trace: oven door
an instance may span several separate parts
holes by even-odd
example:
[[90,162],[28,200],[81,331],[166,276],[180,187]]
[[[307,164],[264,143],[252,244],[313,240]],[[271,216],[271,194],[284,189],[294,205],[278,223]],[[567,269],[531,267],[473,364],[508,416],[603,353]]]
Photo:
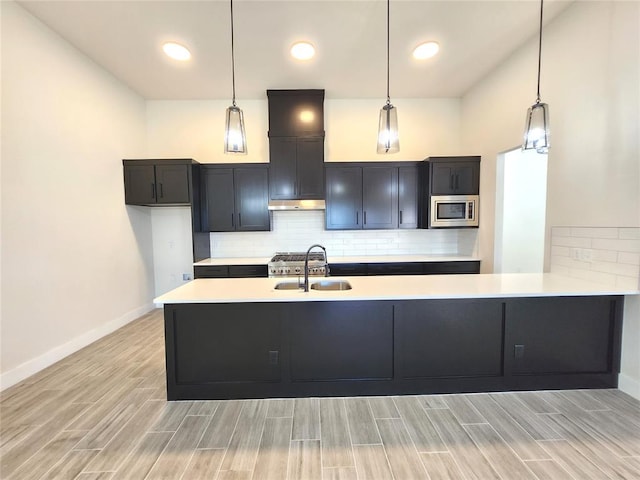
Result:
[[478,227],[478,201],[479,197],[476,195],[463,196],[431,196],[430,221],[429,227],[434,228],[440,228],[447,227],[451,228],[464,227]]

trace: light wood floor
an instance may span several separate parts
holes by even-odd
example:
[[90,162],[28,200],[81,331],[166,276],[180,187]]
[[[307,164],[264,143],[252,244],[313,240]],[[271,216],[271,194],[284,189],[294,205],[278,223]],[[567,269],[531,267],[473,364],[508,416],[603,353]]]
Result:
[[393,397],[175,402],[165,402],[162,313],[157,310],[2,393],[1,397],[0,478],[9,480],[48,479],[106,480],[141,479],[228,480],[263,479],[373,479],[377,480],[440,479],[640,479],[640,402],[616,390]]

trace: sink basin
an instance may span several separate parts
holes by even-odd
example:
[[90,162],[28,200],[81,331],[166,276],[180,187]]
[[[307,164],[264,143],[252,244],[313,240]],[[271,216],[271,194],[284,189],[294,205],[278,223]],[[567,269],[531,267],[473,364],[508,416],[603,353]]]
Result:
[[301,289],[304,287],[301,285],[296,281],[297,282],[281,282],[277,284],[274,288],[277,290],[296,290]]
[[346,281],[342,280],[323,280],[311,284],[310,288],[314,290],[327,291],[332,291],[349,290],[352,288],[350,283]]

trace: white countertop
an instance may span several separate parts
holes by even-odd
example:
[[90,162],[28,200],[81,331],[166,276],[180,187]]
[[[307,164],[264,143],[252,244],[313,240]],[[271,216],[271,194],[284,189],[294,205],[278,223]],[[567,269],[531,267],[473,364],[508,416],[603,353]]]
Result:
[[[373,256],[369,255],[365,256],[333,256],[329,255],[329,264],[344,263],[386,263],[399,262],[403,263],[416,262],[439,262],[444,261],[448,262],[459,261],[479,261],[479,257],[467,256],[450,256],[428,255],[379,255]],[[232,258],[228,257],[218,258],[210,258],[194,263],[195,266],[237,265],[265,265],[270,261],[271,257],[238,257]]]
[[[225,303],[270,302],[331,301],[477,298],[560,296],[635,295],[640,291],[613,287],[578,279],[548,273],[544,274],[489,274],[392,276],[329,277],[334,280],[345,279],[351,283],[353,289],[344,291],[328,291],[274,290],[275,285],[280,282],[291,282],[297,279],[256,278],[210,279],[196,279],[154,299],[157,304],[184,303]],[[325,277],[311,277],[312,283]]]

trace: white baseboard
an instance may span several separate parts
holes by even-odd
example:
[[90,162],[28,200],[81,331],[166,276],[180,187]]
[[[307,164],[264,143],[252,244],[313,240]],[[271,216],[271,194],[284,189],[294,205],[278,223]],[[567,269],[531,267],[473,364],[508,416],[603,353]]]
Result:
[[0,391],[10,387],[92,343],[127,324],[152,310],[154,306],[153,304],[146,304],[127,313],[120,317],[110,321],[99,327],[85,333],[60,346],[54,348],[45,353],[22,364],[15,368],[0,375]]
[[618,389],[637,399],[640,400],[640,381],[629,376],[621,373],[618,378]]

